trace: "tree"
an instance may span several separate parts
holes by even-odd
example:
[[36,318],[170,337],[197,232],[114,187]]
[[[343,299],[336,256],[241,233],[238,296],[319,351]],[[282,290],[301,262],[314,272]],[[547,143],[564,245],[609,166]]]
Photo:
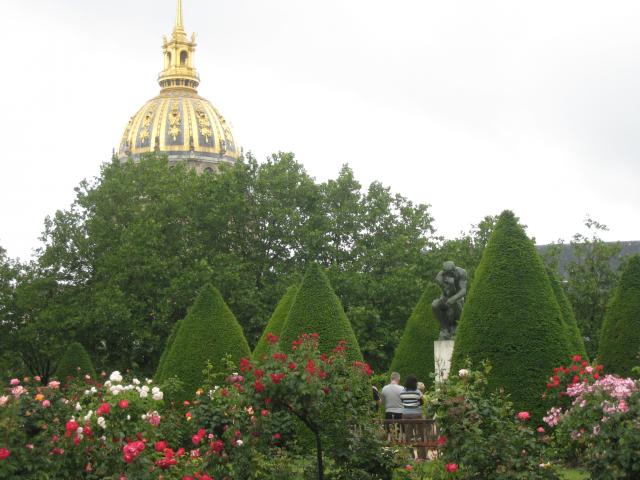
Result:
[[607,243],[600,239],[598,233],[609,230],[606,226],[588,217],[585,221],[586,228],[591,232],[591,237],[577,233],[571,242],[573,258],[567,266],[567,295],[572,305],[579,328],[582,333],[588,355],[592,358],[596,357],[598,350],[598,339],[607,305],[617,281],[618,275],[611,262],[619,255],[621,249],[619,243]]
[[456,371],[466,365],[467,357],[475,366],[488,359],[492,367],[488,380],[490,389],[504,388],[510,395],[517,409],[530,411],[535,417],[541,417],[545,410],[545,406],[540,397],[550,371],[568,358],[570,349],[560,310],[539,254],[511,211],[504,211],[500,216],[477,269],[457,330],[451,369]]
[[203,383],[203,371],[209,361],[213,366],[212,373],[224,372],[226,367],[224,363],[226,356],[238,364],[241,358],[250,356],[250,351],[241,327],[215,287],[208,283],[200,291],[193,306],[189,310],[187,316],[182,320],[174,341],[166,357],[159,382],[175,377],[181,382],[181,388],[175,394],[175,399],[180,400],[192,399],[195,392]]
[[281,332],[280,343],[282,349],[290,351],[293,341],[298,339],[301,335],[314,333],[319,335],[320,339],[319,348],[323,353],[330,353],[341,340],[345,341],[348,348],[348,356],[355,360],[362,360],[362,355],[359,348],[358,342],[340,302],[321,267],[313,262],[308,268],[304,278],[292,304]]
[[546,271],[556,299],[561,310],[570,345],[572,355],[578,354],[586,358],[586,352],[582,336],[577,324],[572,308],[556,274],[556,272],[547,266]]
[[88,354],[84,347],[78,342],[71,342],[68,346],[63,357],[59,360],[55,374],[57,378],[63,381],[70,377],[76,377],[89,374],[94,381],[97,377],[94,367]]
[[178,320],[173,326],[169,336],[167,339],[165,347],[163,352],[161,356],[155,373],[154,378],[157,383],[163,376],[163,372],[166,365],[166,360],[175,340],[178,331],[182,323],[182,320]]
[[[73,205],[47,219],[37,262],[38,278],[46,280],[50,294],[29,311],[30,322],[50,311],[64,312],[65,336],[80,339],[101,366],[113,369],[133,368],[148,375],[155,369],[174,323],[184,316],[198,288],[209,281],[217,285],[245,331],[250,344],[255,345],[286,286],[300,282],[306,264],[316,261],[326,268],[331,281],[352,318],[366,354],[377,368],[386,369],[407,317],[421,293],[425,278],[434,277],[433,265],[427,252],[432,246],[432,221],[427,205],[415,204],[376,182],[363,189],[346,165],[336,179],[317,184],[291,153],[279,153],[259,163],[250,155],[214,175],[198,175],[180,165],[170,168],[165,157],[151,155],[134,164],[114,162],[104,165],[99,177],[79,184]],[[21,330],[31,328],[24,322],[16,327]]]
[[631,376],[633,367],[640,365],[640,255],[633,255],[627,261],[605,316],[601,336],[599,355],[599,362],[604,365],[605,371],[625,377]]
[[439,322],[433,313],[431,305],[434,299],[438,298],[441,294],[440,288],[436,285],[431,283],[426,288],[408,320],[391,365],[391,371],[398,371],[404,379],[407,375],[414,375],[428,386],[433,386],[433,379],[430,375],[435,372],[434,355],[434,341],[438,339],[440,328]]
[[299,288],[295,285],[288,288],[286,292],[279,302],[261,336],[253,352],[253,358],[256,360],[260,360],[262,356],[266,354],[269,348],[268,337],[269,334],[279,336],[290,310],[292,304]]

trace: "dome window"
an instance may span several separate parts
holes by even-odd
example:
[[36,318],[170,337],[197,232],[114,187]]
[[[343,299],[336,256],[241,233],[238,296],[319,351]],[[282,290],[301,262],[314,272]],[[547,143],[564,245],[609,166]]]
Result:
[[187,64],[188,55],[187,51],[182,50],[180,54],[180,65],[182,66],[186,66]]

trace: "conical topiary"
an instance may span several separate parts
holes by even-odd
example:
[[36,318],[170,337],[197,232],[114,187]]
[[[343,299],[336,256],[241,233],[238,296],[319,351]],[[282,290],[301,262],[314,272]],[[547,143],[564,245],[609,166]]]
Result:
[[564,291],[556,273],[551,268],[547,267],[546,271],[556,299],[561,310],[563,320],[567,333],[570,349],[570,355],[578,354],[587,359],[587,355],[582,335],[580,331],[571,305]]
[[162,372],[166,364],[166,359],[171,348],[175,340],[177,333],[182,322],[182,320],[177,320],[174,324],[168,337],[166,342],[165,347],[159,360],[154,379],[158,383],[162,377]]
[[176,376],[182,384],[182,388],[173,395],[173,400],[189,400],[193,398],[197,389],[202,386],[203,376],[202,372],[208,362],[212,363],[214,372],[224,372],[226,365],[223,364],[223,358],[227,355],[237,363],[241,358],[250,356],[250,350],[241,327],[216,288],[209,284],[202,288],[187,315],[181,322],[174,341],[166,357],[159,382]]
[[290,286],[286,292],[278,303],[266,327],[253,352],[253,358],[256,360],[260,360],[262,356],[266,354],[269,345],[267,339],[268,333],[279,336],[285,322],[298,290],[297,286]]
[[55,375],[59,380],[64,380],[68,377],[76,377],[88,374],[92,379],[96,379],[96,373],[94,367],[88,354],[84,347],[78,342],[71,342],[68,346],[63,356],[59,362],[57,368]]
[[405,378],[409,375],[414,375],[420,381],[430,386],[434,383],[431,374],[435,373],[434,354],[434,341],[438,339],[440,328],[439,322],[433,313],[432,306],[432,301],[441,296],[441,289],[436,285],[432,283],[425,289],[406,324],[391,365],[391,370],[401,373],[401,378]]
[[281,332],[280,345],[283,350],[291,350],[292,342],[305,333],[317,333],[319,337],[319,348],[322,352],[330,353],[341,340],[345,340],[348,347],[348,356],[354,360],[362,360],[362,355],[357,340],[340,301],[334,292],[324,272],[319,265],[313,263],[308,269],[296,295],[284,325]]
[[455,340],[451,370],[455,372],[464,366],[468,357],[475,367],[484,360],[488,360],[492,367],[488,380],[490,388],[502,388],[510,394],[515,407],[520,410],[529,410],[538,420],[544,414],[547,406],[541,398],[546,382],[554,367],[564,364],[570,355],[569,343],[561,312],[540,256],[511,211],[505,211],[499,217],[493,233],[485,249],[476,273],[460,319]]
[[611,301],[606,312],[601,332],[599,354],[599,362],[603,364],[606,372],[617,374],[624,377],[630,377],[632,368],[640,365],[640,255],[633,255],[627,261]]

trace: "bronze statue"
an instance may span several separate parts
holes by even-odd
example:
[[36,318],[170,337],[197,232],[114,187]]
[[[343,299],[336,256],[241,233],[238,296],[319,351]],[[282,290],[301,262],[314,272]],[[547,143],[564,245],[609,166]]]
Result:
[[444,340],[453,339],[459,318],[461,314],[467,289],[467,272],[462,268],[455,266],[454,262],[450,261],[445,261],[441,270],[436,277],[436,282],[441,288],[443,293],[441,297],[433,301],[432,306],[434,314],[439,321],[441,326],[439,339]]

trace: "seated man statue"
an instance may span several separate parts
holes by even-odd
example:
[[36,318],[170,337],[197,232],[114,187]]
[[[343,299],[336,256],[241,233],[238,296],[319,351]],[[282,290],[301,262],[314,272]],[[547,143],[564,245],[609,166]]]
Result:
[[432,306],[434,314],[439,321],[441,326],[439,339],[444,340],[453,339],[459,318],[461,314],[467,289],[467,272],[462,268],[455,266],[454,262],[450,261],[445,261],[441,270],[436,277],[436,282],[441,288],[443,293],[441,297],[433,301]]

